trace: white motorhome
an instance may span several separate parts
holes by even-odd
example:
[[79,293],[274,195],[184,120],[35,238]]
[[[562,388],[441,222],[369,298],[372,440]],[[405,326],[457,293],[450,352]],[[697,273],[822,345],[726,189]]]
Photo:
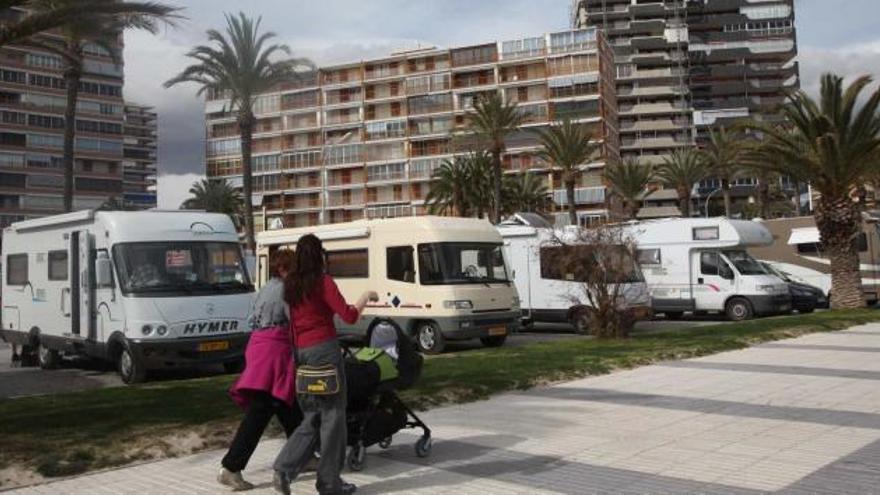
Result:
[[266,231],[257,235],[259,283],[265,283],[270,259],[276,249],[293,249],[300,236],[312,233],[322,239],[327,255],[327,269],[349,301],[356,300],[364,290],[377,290],[380,301],[369,305],[358,322],[351,326],[337,321],[339,333],[365,336],[378,318],[391,318],[414,338],[423,352],[434,353],[443,351],[446,341],[479,338],[486,346],[500,346],[519,322],[519,300],[509,277],[503,254],[501,237],[497,230],[485,220],[428,216],[368,220],[311,227]]
[[[498,229],[504,240],[505,255],[520,297],[523,321],[527,323],[538,322],[570,323],[578,333],[589,333],[588,313],[583,310],[591,304],[587,301],[582,281],[575,280],[573,274],[561,273],[559,264],[553,262],[563,253],[575,253],[582,247],[587,249],[583,254],[586,263],[593,261],[589,246],[581,241],[576,229],[568,228],[558,231],[532,214],[518,214],[511,220],[498,225]],[[625,300],[626,306],[634,311],[638,319],[650,318],[651,312],[651,299],[645,280],[637,263],[633,259],[631,272],[620,282],[624,285],[618,289]],[[622,251],[628,260],[632,258],[622,245]]]
[[102,212],[83,211],[15,223],[3,231],[2,334],[8,340],[35,352],[42,368],[53,368],[62,353],[84,355],[116,362],[126,384],[144,380],[148,368],[215,362],[233,368],[240,364],[249,332],[248,319],[254,291],[244,264],[235,226],[226,215],[179,211]]
[[766,227],[757,222],[719,218],[683,218],[638,222],[627,226],[638,246],[637,256],[651,292],[654,312],[666,314],[668,318],[678,318],[685,312],[723,312],[732,320],[748,319],[754,315],[776,314],[790,311],[791,303],[787,284],[769,273],[745,251],[749,247],[772,245],[773,239]]

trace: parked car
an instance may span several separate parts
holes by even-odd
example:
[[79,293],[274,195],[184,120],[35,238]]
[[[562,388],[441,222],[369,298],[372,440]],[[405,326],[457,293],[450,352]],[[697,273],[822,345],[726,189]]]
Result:
[[802,313],[808,313],[813,312],[815,308],[829,308],[829,301],[825,293],[821,288],[796,281],[783,272],[776,269],[769,263],[761,262],[767,271],[778,277],[787,283],[792,301],[792,309]]

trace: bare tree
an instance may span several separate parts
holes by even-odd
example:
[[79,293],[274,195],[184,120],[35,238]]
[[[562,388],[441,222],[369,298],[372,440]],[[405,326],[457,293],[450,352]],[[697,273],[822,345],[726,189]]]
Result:
[[577,282],[575,287],[565,296],[575,309],[572,315],[572,321],[578,334],[590,334],[599,338],[626,338],[636,322],[648,311],[648,307],[635,307],[630,302],[646,299],[643,276],[634,256],[634,243],[620,227],[612,225],[605,225],[587,230],[578,230],[576,234],[567,235],[554,239],[551,246],[542,248],[542,257],[549,256],[545,266],[554,272],[541,275],[550,278]]

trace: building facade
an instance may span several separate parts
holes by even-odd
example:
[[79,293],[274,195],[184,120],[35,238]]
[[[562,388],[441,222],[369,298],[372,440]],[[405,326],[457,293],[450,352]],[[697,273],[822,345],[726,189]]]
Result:
[[580,0],[575,3],[573,22],[577,27],[594,26],[604,31],[614,51],[620,126],[621,154],[623,158],[632,157],[646,164],[658,164],[674,150],[693,146],[695,137],[691,94],[688,84],[688,44],[687,7],[684,1]]
[[[35,48],[18,45],[8,45],[0,48],[0,225],[5,226],[15,221],[63,212],[63,182],[62,153],[66,96],[61,57]],[[120,197],[123,191],[123,130],[124,126],[123,67],[114,63],[106,50],[98,45],[86,44],[84,70],[77,105],[75,156],[75,209],[96,208],[112,197]],[[40,36],[49,43],[58,42],[62,38],[50,31]],[[10,9],[0,12],[6,18],[22,15],[20,11]],[[121,38],[117,48],[122,51]]]
[[148,209],[157,207],[157,126],[158,118],[156,112],[150,107],[126,102],[124,110],[123,187],[123,198],[126,204],[137,208]]
[[[255,107],[258,123],[253,144],[254,204],[259,212],[258,227],[280,221],[287,227],[351,221],[359,219],[423,214],[434,171],[446,160],[466,151],[452,136],[467,126],[467,115],[481,94],[500,93],[506,101],[516,102],[526,121],[519,131],[507,139],[503,165],[506,174],[538,173],[553,195],[561,214],[566,198],[559,173],[537,158],[538,141],[534,130],[566,117],[590,126],[594,138],[602,144],[602,154],[587,165],[575,192],[582,222],[605,215],[605,190],[600,173],[606,158],[618,156],[617,106],[614,93],[612,52],[599,31],[590,27],[522,39],[445,49],[430,48],[394,53],[390,57],[322,68],[256,98]],[[241,186],[241,157],[237,126],[224,95],[209,95],[206,105],[207,145],[207,176]]]
[[[793,0],[574,0],[572,19],[574,26],[596,26],[605,30],[615,50],[621,118],[622,155],[638,157],[643,163],[657,163],[674,148],[704,144],[712,126],[729,125],[740,119],[753,119],[772,122],[778,119],[776,109],[784,101],[786,92],[799,89],[799,74]],[[755,178],[743,177],[734,184],[733,194],[744,199],[754,194]],[[721,187],[717,178],[703,180],[697,189],[699,196],[706,196]],[[786,193],[795,194],[798,188],[790,180],[782,180],[778,187]]]

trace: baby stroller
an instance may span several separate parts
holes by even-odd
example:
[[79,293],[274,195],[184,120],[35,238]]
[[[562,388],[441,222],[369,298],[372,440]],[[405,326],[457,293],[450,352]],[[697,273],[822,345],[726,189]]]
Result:
[[361,471],[364,465],[366,448],[375,444],[385,450],[391,445],[393,435],[403,429],[421,429],[422,434],[415,445],[415,454],[419,457],[426,457],[430,454],[432,445],[430,428],[400,399],[396,392],[411,387],[420,376],[423,360],[412,342],[397,324],[389,320],[379,320],[368,333],[369,346],[357,350],[350,346],[345,346],[346,358],[345,362],[348,397],[347,411],[348,445],[350,449],[347,458],[347,466],[353,471]]

